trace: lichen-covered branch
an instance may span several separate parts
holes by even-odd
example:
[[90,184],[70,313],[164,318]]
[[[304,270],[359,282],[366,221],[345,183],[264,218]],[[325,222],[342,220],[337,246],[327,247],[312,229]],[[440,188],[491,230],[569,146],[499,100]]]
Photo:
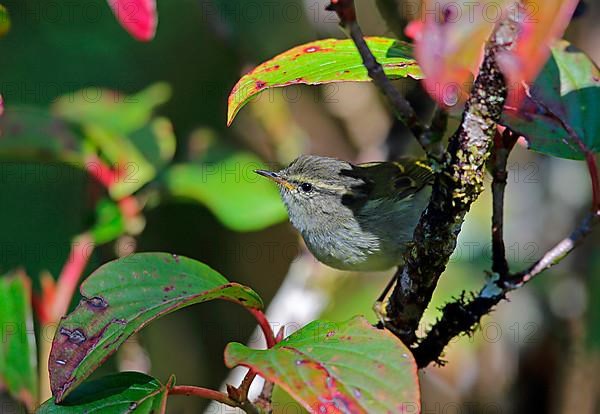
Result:
[[508,19],[501,23],[487,46],[483,62],[467,102],[460,127],[450,139],[447,149],[447,161],[436,176],[430,201],[415,230],[412,246],[405,255],[405,265],[399,268],[395,276],[396,284],[390,296],[386,297],[380,309],[384,311],[382,316],[384,325],[409,345],[415,343],[418,324],[431,298],[440,276],[445,269],[449,259],[456,246],[456,241],[466,214],[483,189],[484,165],[490,153],[490,148],[506,97],[507,91],[505,80],[496,62],[496,54],[500,51],[510,49],[514,43],[516,32],[513,21]]
[[417,362],[418,367],[423,368],[432,362],[443,363],[440,359],[441,354],[448,343],[455,337],[461,334],[473,332],[482,317],[491,312],[498,303],[506,298],[507,293],[522,286],[533,278],[552,266],[558,263],[572,251],[592,230],[600,221],[600,212],[596,211],[587,214],[572,233],[549,250],[527,270],[513,275],[508,278],[502,278],[498,275],[493,276],[480,292],[468,299],[463,295],[455,301],[445,305],[442,311],[442,317],[434,324],[425,337],[421,339],[413,350],[413,354]]

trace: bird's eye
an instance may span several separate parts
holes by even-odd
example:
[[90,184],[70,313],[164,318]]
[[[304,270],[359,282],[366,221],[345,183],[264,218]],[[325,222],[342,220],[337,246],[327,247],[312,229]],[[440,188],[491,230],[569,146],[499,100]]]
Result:
[[300,186],[301,190],[307,193],[312,191],[312,184],[308,183],[302,183]]

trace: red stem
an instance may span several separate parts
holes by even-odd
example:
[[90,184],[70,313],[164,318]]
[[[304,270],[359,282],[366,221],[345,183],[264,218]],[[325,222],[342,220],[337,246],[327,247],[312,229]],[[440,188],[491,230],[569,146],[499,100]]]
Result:
[[596,159],[594,154],[590,151],[586,151],[586,160],[589,172],[591,179],[592,189],[593,211],[600,211],[600,184]]
[[93,156],[88,157],[86,164],[86,169],[88,173],[92,176],[106,188],[110,188],[114,183],[118,181],[118,174],[114,171],[107,165],[98,157],[95,155],[91,155]]
[[265,315],[261,310],[252,308],[247,308],[250,313],[254,316],[258,323],[265,337],[267,345],[267,348],[272,348],[277,342],[274,335],[273,331]]
[[66,313],[80,278],[87,264],[95,245],[92,238],[89,234],[86,233],[76,238],[73,243],[69,256],[59,276],[56,291],[52,305],[51,317],[56,321]]
[[223,393],[218,391],[206,388],[194,386],[181,385],[172,387],[169,391],[169,395],[180,395],[191,396],[191,395],[206,399],[214,400],[233,407],[237,407],[238,404]]

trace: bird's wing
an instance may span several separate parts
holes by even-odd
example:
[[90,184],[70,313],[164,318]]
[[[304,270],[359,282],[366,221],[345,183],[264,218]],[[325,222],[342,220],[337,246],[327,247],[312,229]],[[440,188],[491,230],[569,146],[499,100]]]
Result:
[[357,200],[366,198],[371,199],[384,198],[388,198],[393,195],[398,199],[402,199],[411,196],[433,181],[433,172],[426,162],[413,159],[402,159],[392,162],[375,162],[356,165],[348,174],[356,178],[361,178],[366,185],[357,187],[353,193]]

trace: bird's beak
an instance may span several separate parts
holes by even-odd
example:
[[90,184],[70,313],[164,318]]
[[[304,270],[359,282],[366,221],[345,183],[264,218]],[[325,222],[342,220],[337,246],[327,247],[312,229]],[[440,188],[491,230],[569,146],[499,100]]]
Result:
[[254,170],[254,172],[271,180],[283,186],[289,190],[295,189],[294,188],[294,186],[278,174],[274,172],[264,170],[256,169],[258,170]]

